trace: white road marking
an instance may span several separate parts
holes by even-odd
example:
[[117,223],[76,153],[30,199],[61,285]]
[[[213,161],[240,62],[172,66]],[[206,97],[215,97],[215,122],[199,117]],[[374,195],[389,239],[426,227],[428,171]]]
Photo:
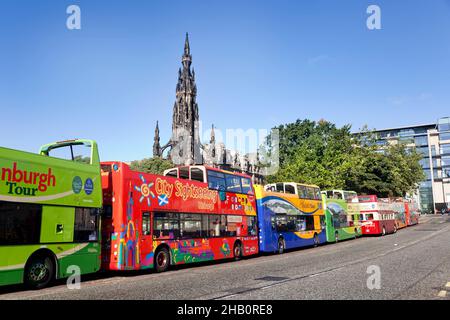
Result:
[[450,288],[450,282],[447,282],[446,287],[449,288]]
[[447,291],[445,290],[441,290],[438,294],[439,297],[446,297],[447,293]]

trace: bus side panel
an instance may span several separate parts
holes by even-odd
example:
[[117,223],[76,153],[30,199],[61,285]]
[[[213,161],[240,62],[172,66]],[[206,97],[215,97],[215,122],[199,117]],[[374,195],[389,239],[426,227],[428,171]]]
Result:
[[259,227],[259,252],[272,252],[276,251],[277,240],[277,236],[275,232],[272,228],[271,218],[272,216],[271,211],[267,209],[264,205],[264,199],[257,199],[258,229]]

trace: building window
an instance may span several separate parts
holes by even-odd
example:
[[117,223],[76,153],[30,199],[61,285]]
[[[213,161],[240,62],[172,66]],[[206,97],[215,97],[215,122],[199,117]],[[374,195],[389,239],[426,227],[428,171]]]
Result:
[[426,157],[422,158],[419,162],[422,167],[422,168],[427,169],[425,168],[430,168],[430,164],[429,157]]
[[415,145],[418,146],[424,146],[428,145],[428,140],[427,136],[419,136],[415,137]]
[[450,140],[450,132],[445,132],[447,133],[440,133],[439,136],[440,141],[443,141]]
[[443,155],[450,155],[450,144],[444,144],[440,146],[440,154]]
[[450,118],[448,117],[446,118],[442,118],[438,120],[438,129],[440,132],[445,131],[450,131]]

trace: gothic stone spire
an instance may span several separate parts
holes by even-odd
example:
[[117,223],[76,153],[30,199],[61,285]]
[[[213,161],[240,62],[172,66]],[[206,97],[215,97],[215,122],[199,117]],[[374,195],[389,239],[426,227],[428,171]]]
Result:
[[156,157],[161,157],[161,148],[160,144],[159,127],[158,122],[157,120],[155,131],[154,141],[153,148],[153,156]]
[[[194,74],[191,70],[192,57],[190,53],[190,48],[188,34],[186,34],[184,53],[182,57],[182,68],[178,73],[178,82],[176,88],[176,98],[173,110],[172,135],[170,143],[172,147],[171,153],[171,157],[174,162],[181,162],[175,164],[192,164],[201,163],[200,146],[199,132],[198,123],[199,119],[198,106],[196,99],[197,90],[195,81]],[[175,160],[179,157],[180,161]]]

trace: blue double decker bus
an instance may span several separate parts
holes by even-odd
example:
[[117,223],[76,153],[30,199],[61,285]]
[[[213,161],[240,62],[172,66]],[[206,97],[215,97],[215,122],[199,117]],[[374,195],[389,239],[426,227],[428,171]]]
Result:
[[325,229],[325,218],[320,190],[319,186],[302,184],[291,182],[283,182],[263,186],[259,185],[255,185],[255,193],[257,201],[257,209],[260,239],[259,240],[259,250],[262,252],[274,252],[283,253],[286,249],[290,249],[308,246],[316,246],[327,241]]

